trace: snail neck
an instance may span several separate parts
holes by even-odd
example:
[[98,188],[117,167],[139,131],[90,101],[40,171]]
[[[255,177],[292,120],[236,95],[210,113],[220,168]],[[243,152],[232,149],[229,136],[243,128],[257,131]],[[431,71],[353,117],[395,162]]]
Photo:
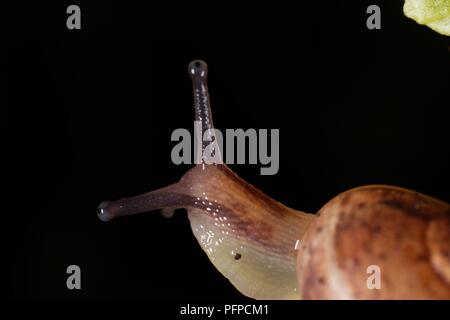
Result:
[[194,200],[194,206],[188,212],[192,230],[199,243],[214,265],[238,290],[247,296],[257,299],[298,299],[297,287],[296,264],[297,250],[310,223],[314,219],[314,215],[291,209],[274,200],[256,188],[240,178],[225,165],[212,165],[203,167],[199,165],[188,172],[179,183],[190,187],[190,192],[195,195]]

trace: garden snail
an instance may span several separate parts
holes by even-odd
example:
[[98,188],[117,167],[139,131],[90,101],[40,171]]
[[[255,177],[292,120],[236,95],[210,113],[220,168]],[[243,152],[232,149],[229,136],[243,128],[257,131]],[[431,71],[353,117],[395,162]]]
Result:
[[[450,299],[450,206],[446,203],[418,193],[397,187],[378,185],[360,187],[344,192],[331,200],[315,215],[291,209],[272,199],[240,178],[224,164],[207,164],[203,162],[194,166],[177,183],[139,196],[112,201],[103,201],[98,208],[98,216],[105,221],[117,217],[164,208],[186,208],[193,233],[215,267],[241,292],[247,296],[258,299]],[[189,65],[189,73],[193,83],[196,120],[201,121],[203,132],[213,128],[207,85],[207,65],[198,59]],[[371,265],[379,266],[382,273],[380,290],[369,290],[367,286],[367,268]]]

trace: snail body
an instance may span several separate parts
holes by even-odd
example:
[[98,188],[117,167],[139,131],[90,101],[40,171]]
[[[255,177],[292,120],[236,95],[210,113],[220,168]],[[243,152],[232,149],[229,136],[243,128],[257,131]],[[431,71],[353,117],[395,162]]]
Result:
[[[139,196],[100,203],[98,210],[99,218],[106,221],[116,217],[165,208],[186,208],[194,236],[213,264],[242,294],[257,299],[366,299],[437,298],[450,299],[450,207],[447,203],[404,189],[388,186],[366,186],[347,191],[331,200],[315,215],[289,208],[274,200],[240,178],[225,164],[210,164],[202,163],[194,166],[177,183]],[[213,128],[212,118],[206,81],[207,69],[205,62],[199,61],[190,62],[189,71],[193,84],[196,121],[201,121],[203,133]],[[382,271],[382,290],[368,290],[366,282],[368,275],[366,270],[369,265],[378,265]]]

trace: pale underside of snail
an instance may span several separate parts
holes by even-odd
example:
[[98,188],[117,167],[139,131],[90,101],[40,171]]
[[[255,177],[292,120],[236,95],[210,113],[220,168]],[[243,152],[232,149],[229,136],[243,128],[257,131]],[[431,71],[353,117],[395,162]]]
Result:
[[[134,197],[102,202],[98,209],[98,216],[105,221],[117,217],[166,208],[186,208],[193,233],[214,266],[244,295],[258,299],[450,299],[450,206],[446,203],[412,191],[396,187],[380,185],[365,186],[349,190],[333,198],[314,215],[289,208],[274,200],[240,178],[224,164],[207,164],[203,162],[194,166],[178,182],[163,188]],[[189,73],[193,83],[195,115],[196,121],[201,121],[203,132],[213,127],[207,83],[207,66],[202,60],[190,62]],[[378,266],[381,272],[381,286],[377,291],[367,287],[367,268],[372,265]]]

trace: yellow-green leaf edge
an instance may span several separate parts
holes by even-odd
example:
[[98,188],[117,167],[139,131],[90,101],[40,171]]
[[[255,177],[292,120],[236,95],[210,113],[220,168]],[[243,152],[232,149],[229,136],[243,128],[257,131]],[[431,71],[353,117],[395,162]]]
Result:
[[406,16],[416,21],[417,23],[425,25],[437,32],[444,35],[450,36],[450,0],[405,0],[403,9],[405,16]]

